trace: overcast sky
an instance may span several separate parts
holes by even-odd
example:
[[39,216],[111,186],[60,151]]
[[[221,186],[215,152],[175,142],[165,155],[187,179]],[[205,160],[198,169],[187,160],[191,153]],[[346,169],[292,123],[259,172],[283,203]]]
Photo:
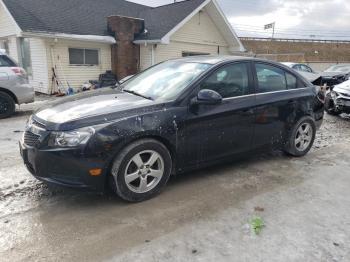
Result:
[[[276,21],[276,37],[287,38],[303,38],[326,39],[332,39],[336,40],[345,39],[350,40],[350,0],[242,0],[217,0],[220,5],[239,36],[250,36],[271,37],[272,30],[264,30],[263,25]],[[168,0],[132,0],[132,2],[155,6],[171,3],[174,1]]]

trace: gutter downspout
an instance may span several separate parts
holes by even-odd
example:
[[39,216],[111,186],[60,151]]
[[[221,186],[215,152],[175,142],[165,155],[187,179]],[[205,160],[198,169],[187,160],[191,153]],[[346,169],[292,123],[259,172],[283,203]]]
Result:
[[152,67],[155,63],[155,54],[154,45],[151,45],[151,65]]

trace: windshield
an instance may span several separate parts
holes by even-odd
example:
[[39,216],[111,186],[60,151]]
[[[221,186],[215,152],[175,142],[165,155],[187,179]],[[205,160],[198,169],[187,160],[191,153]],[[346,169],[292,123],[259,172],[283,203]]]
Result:
[[145,71],[134,77],[122,85],[124,91],[133,93],[156,100],[169,101],[177,98],[178,95],[195,79],[202,73],[212,66],[209,64],[192,62],[168,61],[157,65]]

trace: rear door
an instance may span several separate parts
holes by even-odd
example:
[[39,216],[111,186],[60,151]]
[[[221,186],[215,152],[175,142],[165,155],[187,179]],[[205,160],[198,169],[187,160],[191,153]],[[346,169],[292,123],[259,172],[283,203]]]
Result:
[[309,95],[310,92],[304,93],[302,89],[298,89],[299,82],[295,76],[282,68],[272,64],[261,62],[255,62],[254,71],[255,71],[256,93],[255,123],[254,125],[255,131],[254,146],[258,147],[266,145],[270,145],[279,144],[284,141],[286,130],[295,122],[298,117],[298,108],[303,105],[302,103],[306,101],[304,96]]

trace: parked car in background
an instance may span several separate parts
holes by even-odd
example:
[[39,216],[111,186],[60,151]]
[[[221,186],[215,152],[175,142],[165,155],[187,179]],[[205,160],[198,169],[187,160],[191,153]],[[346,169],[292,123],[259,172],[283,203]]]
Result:
[[18,66],[18,64],[4,52],[0,50],[0,119],[8,117],[12,115],[15,111],[16,104],[21,105],[19,104],[34,102],[34,91],[33,87],[29,83],[28,78],[24,69]]
[[338,115],[342,113],[350,113],[350,80],[348,80],[340,84],[334,86],[326,95],[325,105],[325,109],[329,114],[334,115]]
[[315,85],[319,86],[323,84],[321,75],[315,72],[312,68],[305,64],[288,62],[283,62],[281,63],[295,70],[304,77],[308,80]]
[[46,106],[31,116],[20,144],[20,150],[25,164],[30,172],[37,178],[48,183],[81,188],[89,188],[102,191],[107,183],[122,199],[132,202],[146,200],[157,194],[164,187],[172,173],[180,173],[229,159],[238,154],[260,148],[280,148],[290,155],[299,157],[308,153],[314,141],[317,128],[322,124],[324,105],[319,101],[317,88],[296,72],[278,63],[244,57],[222,57],[200,56],[167,61],[159,64],[133,77],[117,88],[106,88],[72,96]]
[[299,63],[285,62],[283,62],[281,63],[291,68],[293,68],[293,69],[301,72],[312,73],[316,74],[316,72],[309,66],[305,64]]
[[341,83],[348,80],[350,76],[350,64],[338,64],[330,67],[323,72],[321,74],[322,78],[324,83],[327,83],[328,86],[333,86]]

